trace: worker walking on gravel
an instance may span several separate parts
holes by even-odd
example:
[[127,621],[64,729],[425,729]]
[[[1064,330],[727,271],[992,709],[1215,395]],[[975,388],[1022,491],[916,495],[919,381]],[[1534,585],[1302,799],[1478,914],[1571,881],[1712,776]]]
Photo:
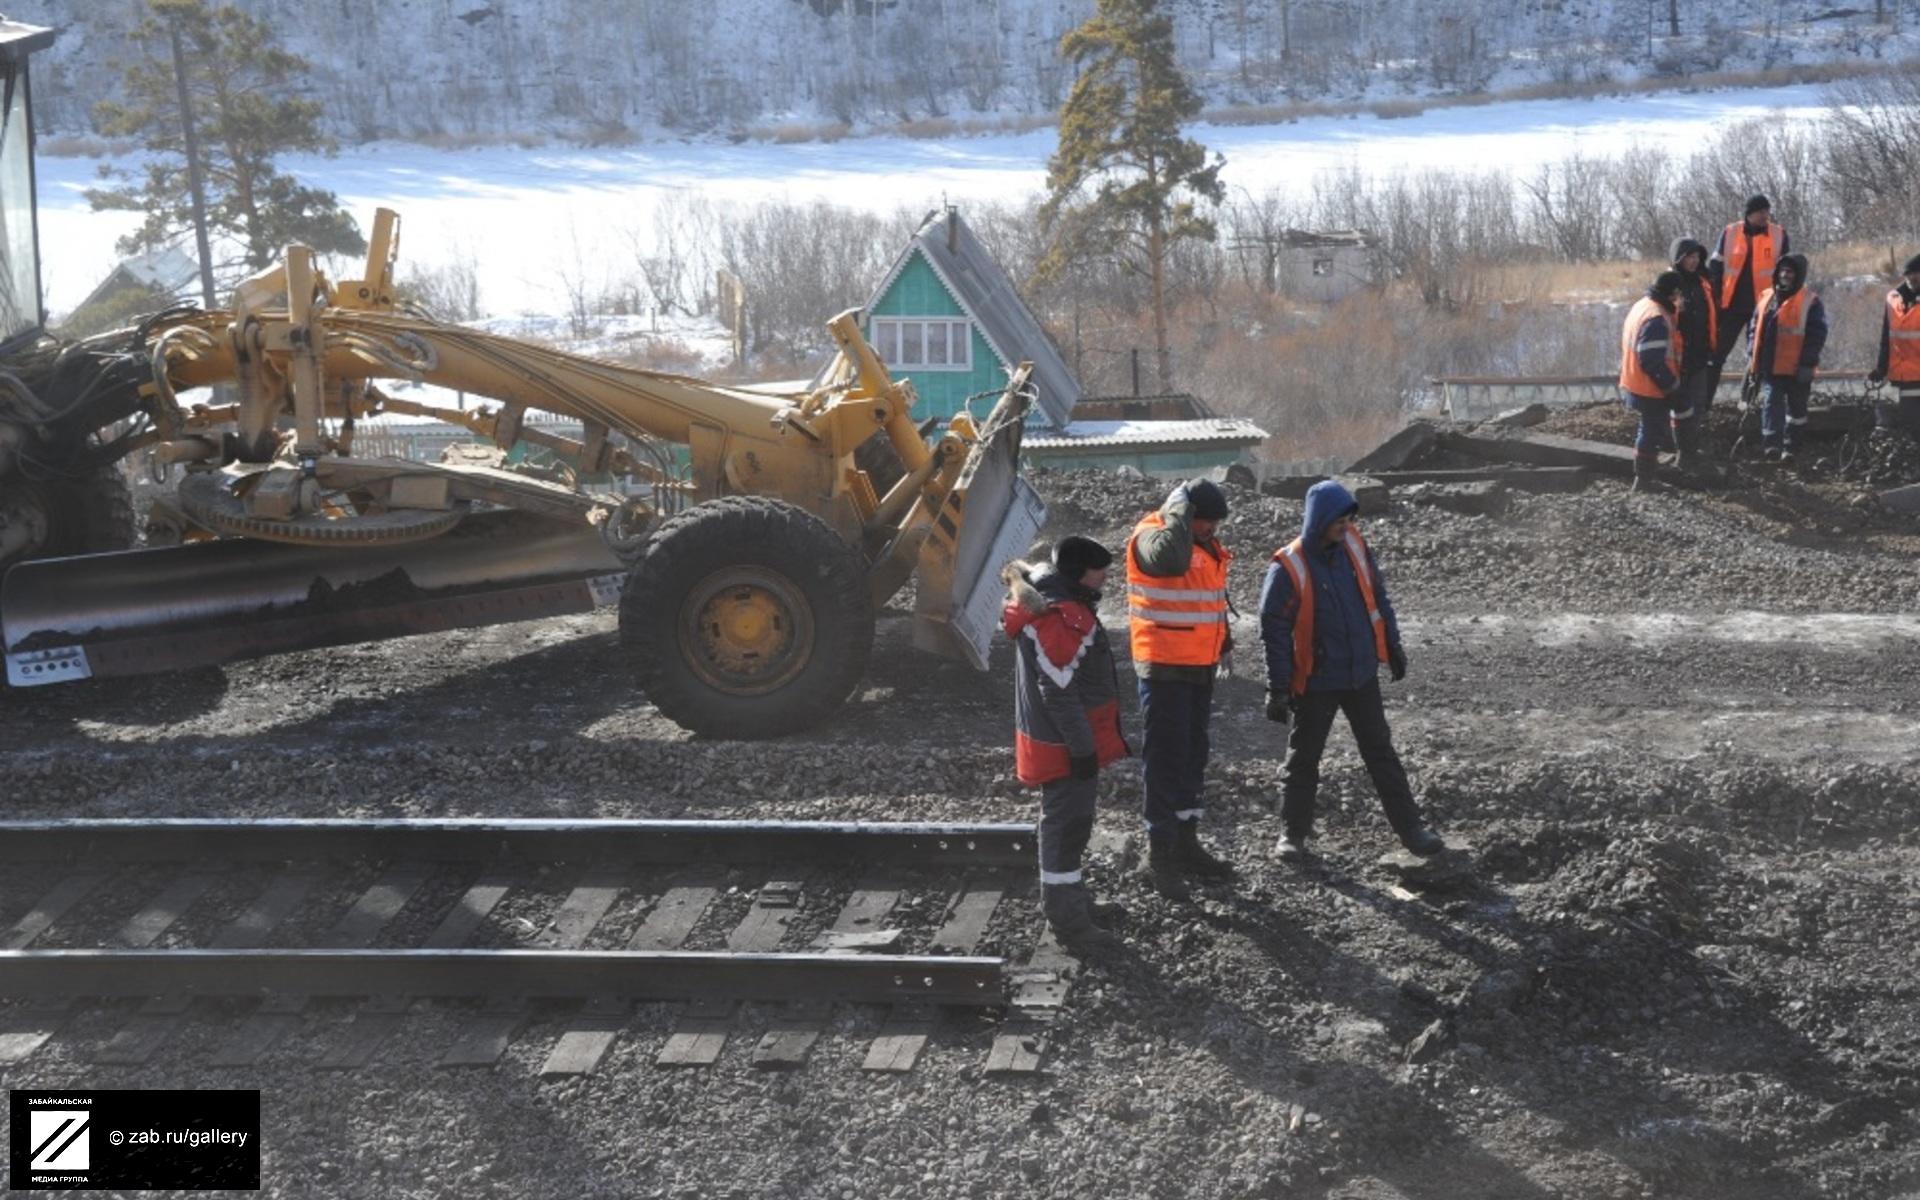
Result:
[[1819,295],[1807,286],[1808,262],[1804,255],[1787,255],[1774,266],[1773,286],[1763,294],[1748,327],[1748,375],[1759,380],[1765,391],[1762,419],[1763,454],[1769,459],[1792,463],[1800,431],[1808,422],[1807,410],[1812,380],[1828,335],[1826,313]]
[[1143,751],[1144,816],[1150,842],[1144,870],[1158,894],[1177,901],[1191,898],[1185,875],[1212,881],[1231,879],[1232,867],[1203,848],[1197,826],[1204,810],[1204,773],[1209,758],[1211,704],[1217,668],[1232,647],[1227,586],[1231,553],[1218,541],[1217,530],[1229,513],[1225,493],[1211,481],[1195,479],[1175,488],[1160,509],[1142,518],[1129,539],[1126,556],[1131,647],[1144,726]]
[[1730,356],[1770,280],[1776,263],[1790,252],[1786,230],[1772,219],[1770,203],[1764,194],[1755,194],[1747,200],[1742,220],[1728,224],[1721,233],[1707,267],[1716,300],[1713,384],[1717,389],[1721,368]]
[[1882,313],[1883,318],[1877,362],[1868,379],[1875,383],[1890,382],[1895,390],[1894,404],[1877,406],[1876,423],[1883,428],[1895,428],[1920,435],[1920,255],[1916,255],[1904,265],[1902,283],[1887,293]]
[[1313,828],[1320,762],[1336,715],[1344,712],[1391,826],[1409,852],[1426,857],[1445,850],[1444,841],[1425,825],[1402,764],[1392,744],[1377,673],[1384,664],[1396,682],[1404,678],[1408,666],[1396,618],[1378,565],[1352,520],[1359,507],[1352,493],[1334,479],[1315,484],[1307,494],[1301,536],[1275,552],[1264,582],[1259,616],[1268,674],[1266,705],[1267,719],[1291,727],[1282,779],[1282,836],[1275,850],[1282,860],[1304,862]]
[[1639,420],[1634,446],[1633,487],[1636,492],[1648,486],[1657,474],[1659,452],[1674,446],[1680,424],[1692,418],[1680,416],[1683,350],[1676,305],[1684,284],[1681,273],[1671,270],[1660,273],[1644,296],[1629,311],[1622,327],[1619,385],[1624,405],[1637,413]]
[[1669,262],[1682,281],[1676,304],[1676,319],[1680,337],[1680,385],[1674,397],[1673,425],[1678,448],[1675,467],[1683,472],[1699,467],[1700,447],[1719,378],[1715,353],[1718,340],[1717,313],[1711,281],[1703,271],[1707,252],[1702,244],[1684,236],[1673,243]]
[[1048,564],[1011,563],[1002,574],[1010,589],[1002,625],[1016,648],[1016,774],[1022,783],[1042,789],[1038,843],[1044,914],[1061,942],[1093,949],[1112,945],[1111,935],[1099,924],[1083,878],[1083,857],[1094,828],[1098,770],[1130,753],[1121,731],[1117,671],[1109,637],[1098,617],[1098,603],[1113,556],[1103,545],[1084,537],[1070,536],[1057,543]]

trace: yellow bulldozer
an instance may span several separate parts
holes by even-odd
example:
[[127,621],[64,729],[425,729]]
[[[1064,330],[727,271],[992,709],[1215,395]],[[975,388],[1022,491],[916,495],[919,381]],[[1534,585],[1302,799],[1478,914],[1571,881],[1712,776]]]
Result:
[[[790,391],[731,386],[604,362],[440,322],[395,297],[399,217],[380,209],[359,278],[329,280],[306,247],[289,247],[282,264],[239,283],[224,311],[175,308],[84,342],[59,342],[42,331],[37,294],[0,341],[0,641],[12,687],[171,670],[274,653],[619,606],[620,644],[642,692],[668,717],[694,732],[723,737],[777,736],[828,718],[863,677],[879,609],[912,580],[915,646],[983,668],[997,609],[996,570],[1036,534],[1045,510],[1018,470],[1021,432],[1034,393],[1022,366],[982,420],[963,413],[932,437],[914,422],[911,384],[891,379],[847,312],[829,322],[837,356],[816,386]],[[483,449],[428,462],[356,454],[356,427],[385,412],[435,418],[469,431]],[[128,549],[126,489],[115,464],[136,454],[182,478],[151,506],[149,549]],[[472,408],[395,398],[381,384],[407,379],[495,401]],[[36,34],[0,28],[0,65],[24,101],[26,55]],[[37,280],[37,246],[7,237],[0,276]],[[33,221],[31,192],[0,197],[11,230]],[[562,469],[533,475],[506,460],[530,445]],[[572,418],[579,436],[557,435],[535,412]],[[0,167],[0,187],[31,176]]]

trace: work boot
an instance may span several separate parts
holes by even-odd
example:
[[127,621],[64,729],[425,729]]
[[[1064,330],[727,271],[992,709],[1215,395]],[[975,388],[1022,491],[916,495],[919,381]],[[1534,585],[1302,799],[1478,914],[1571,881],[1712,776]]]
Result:
[[1180,863],[1187,873],[1203,880],[1222,881],[1233,879],[1235,872],[1231,865],[1210,853],[1201,843],[1198,836],[1198,819],[1178,822],[1176,844]]
[[1438,854],[1446,849],[1445,841],[1437,834],[1424,826],[1417,826],[1400,835],[1400,839],[1403,845],[1410,853],[1423,857],[1430,857]]
[[1658,468],[1658,459],[1636,455],[1633,461],[1633,478],[1630,491],[1634,493],[1644,493],[1656,490],[1655,476]]
[[1307,843],[1307,834],[1290,832],[1282,835],[1275,847],[1276,856],[1282,861],[1297,864],[1304,864],[1311,856]]
[[1089,897],[1084,884],[1043,884],[1043,912],[1050,928],[1062,945],[1089,950],[1115,949],[1118,944],[1112,935],[1094,922]]
[[1783,460],[1783,452],[1779,447],[1769,446],[1763,450],[1763,459],[1767,461],[1777,462]]
[[1783,448],[1779,451],[1778,460],[1782,465],[1791,465],[1794,461],[1794,452],[1792,448]]
[[1192,897],[1191,889],[1182,874],[1178,843],[1174,835],[1150,834],[1148,855],[1140,871],[1159,895],[1166,899],[1185,902]]

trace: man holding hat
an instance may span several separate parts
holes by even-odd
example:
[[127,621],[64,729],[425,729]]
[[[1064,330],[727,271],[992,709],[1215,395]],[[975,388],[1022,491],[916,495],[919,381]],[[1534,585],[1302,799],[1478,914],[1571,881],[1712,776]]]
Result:
[[1646,295],[1630,309],[1622,328],[1619,385],[1624,405],[1639,415],[1635,446],[1633,490],[1642,490],[1656,476],[1659,452],[1674,445],[1674,433],[1683,420],[1676,407],[1676,396],[1681,386],[1682,341],[1676,306],[1684,281],[1679,271],[1667,270],[1655,278]]
[[[1745,329],[1761,294],[1769,287],[1777,261],[1789,253],[1788,235],[1782,226],[1772,220],[1769,200],[1764,194],[1755,194],[1746,201],[1743,219],[1725,226],[1707,266],[1718,308],[1716,322],[1718,343],[1713,352],[1717,370],[1723,365]],[[1715,375],[1712,382],[1717,386],[1719,375]]]
[[1211,481],[1196,478],[1175,488],[1160,509],[1140,520],[1126,546],[1131,648],[1144,727],[1143,751],[1144,814],[1150,847],[1144,870],[1158,894],[1183,901],[1192,895],[1184,875],[1216,881],[1232,878],[1232,868],[1201,846],[1197,826],[1204,809],[1203,781],[1210,750],[1210,714],[1216,668],[1231,648],[1227,578],[1232,554],[1217,540],[1217,527],[1229,515],[1225,493]]
[[1883,321],[1877,362],[1868,379],[1875,382],[1891,381],[1896,393],[1895,405],[1879,405],[1877,420],[1882,428],[1897,428],[1920,435],[1920,255],[1916,255],[1903,266],[1903,282],[1887,294],[1883,309]]
[[1038,842],[1044,915],[1058,938],[1070,948],[1099,949],[1113,946],[1111,934],[1100,925],[1083,880],[1083,857],[1094,827],[1098,770],[1130,753],[1121,731],[1117,672],[1108,636],[1098,617],[1098,604],[1112,556],[1100,543],[1071,535],[1057,543],[1048,563],[1011,562],[1002,574],[1010,589],[1002,626],[1016,648],[1016,774],[1022,783],[1042,789]]

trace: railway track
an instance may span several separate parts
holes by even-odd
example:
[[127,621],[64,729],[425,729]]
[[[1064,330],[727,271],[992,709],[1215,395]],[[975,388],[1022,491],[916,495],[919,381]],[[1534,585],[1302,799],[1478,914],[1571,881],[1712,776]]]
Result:
[[766,1067],[802,1065],[838,1006],[887,1006],[865,1061],[872,1071],[910,1070],[947,1009],[997,1009],[1010,999],[1005,949],[1032,926],[1002,900],[1031,894],[1035,853],[1031,825],[987,824],[402,819],[398,820],[130,820],[0,821],[0,923],[0,987],[0,1065],[29,1060],[89,1005],[141,1001],[91,1054],[96,1063],[147,1063],[196,1015],[219,1022],[210,1053],[215,1065],[246,1066],[285,1053],[291,1039],[314,1066],[349,1068],[373,1062],[409,1017],[432,1010],[454,1018],[436,1060],[445,1066],[495,1064],[531,1024],[561,1027],[542,1069],[549,1076],[593,1073],[621,1038],[648,1033],[644,1005],[675,1001],[656,1063],[709,1065],[735,1036],[757,1032],[750,1061]]

